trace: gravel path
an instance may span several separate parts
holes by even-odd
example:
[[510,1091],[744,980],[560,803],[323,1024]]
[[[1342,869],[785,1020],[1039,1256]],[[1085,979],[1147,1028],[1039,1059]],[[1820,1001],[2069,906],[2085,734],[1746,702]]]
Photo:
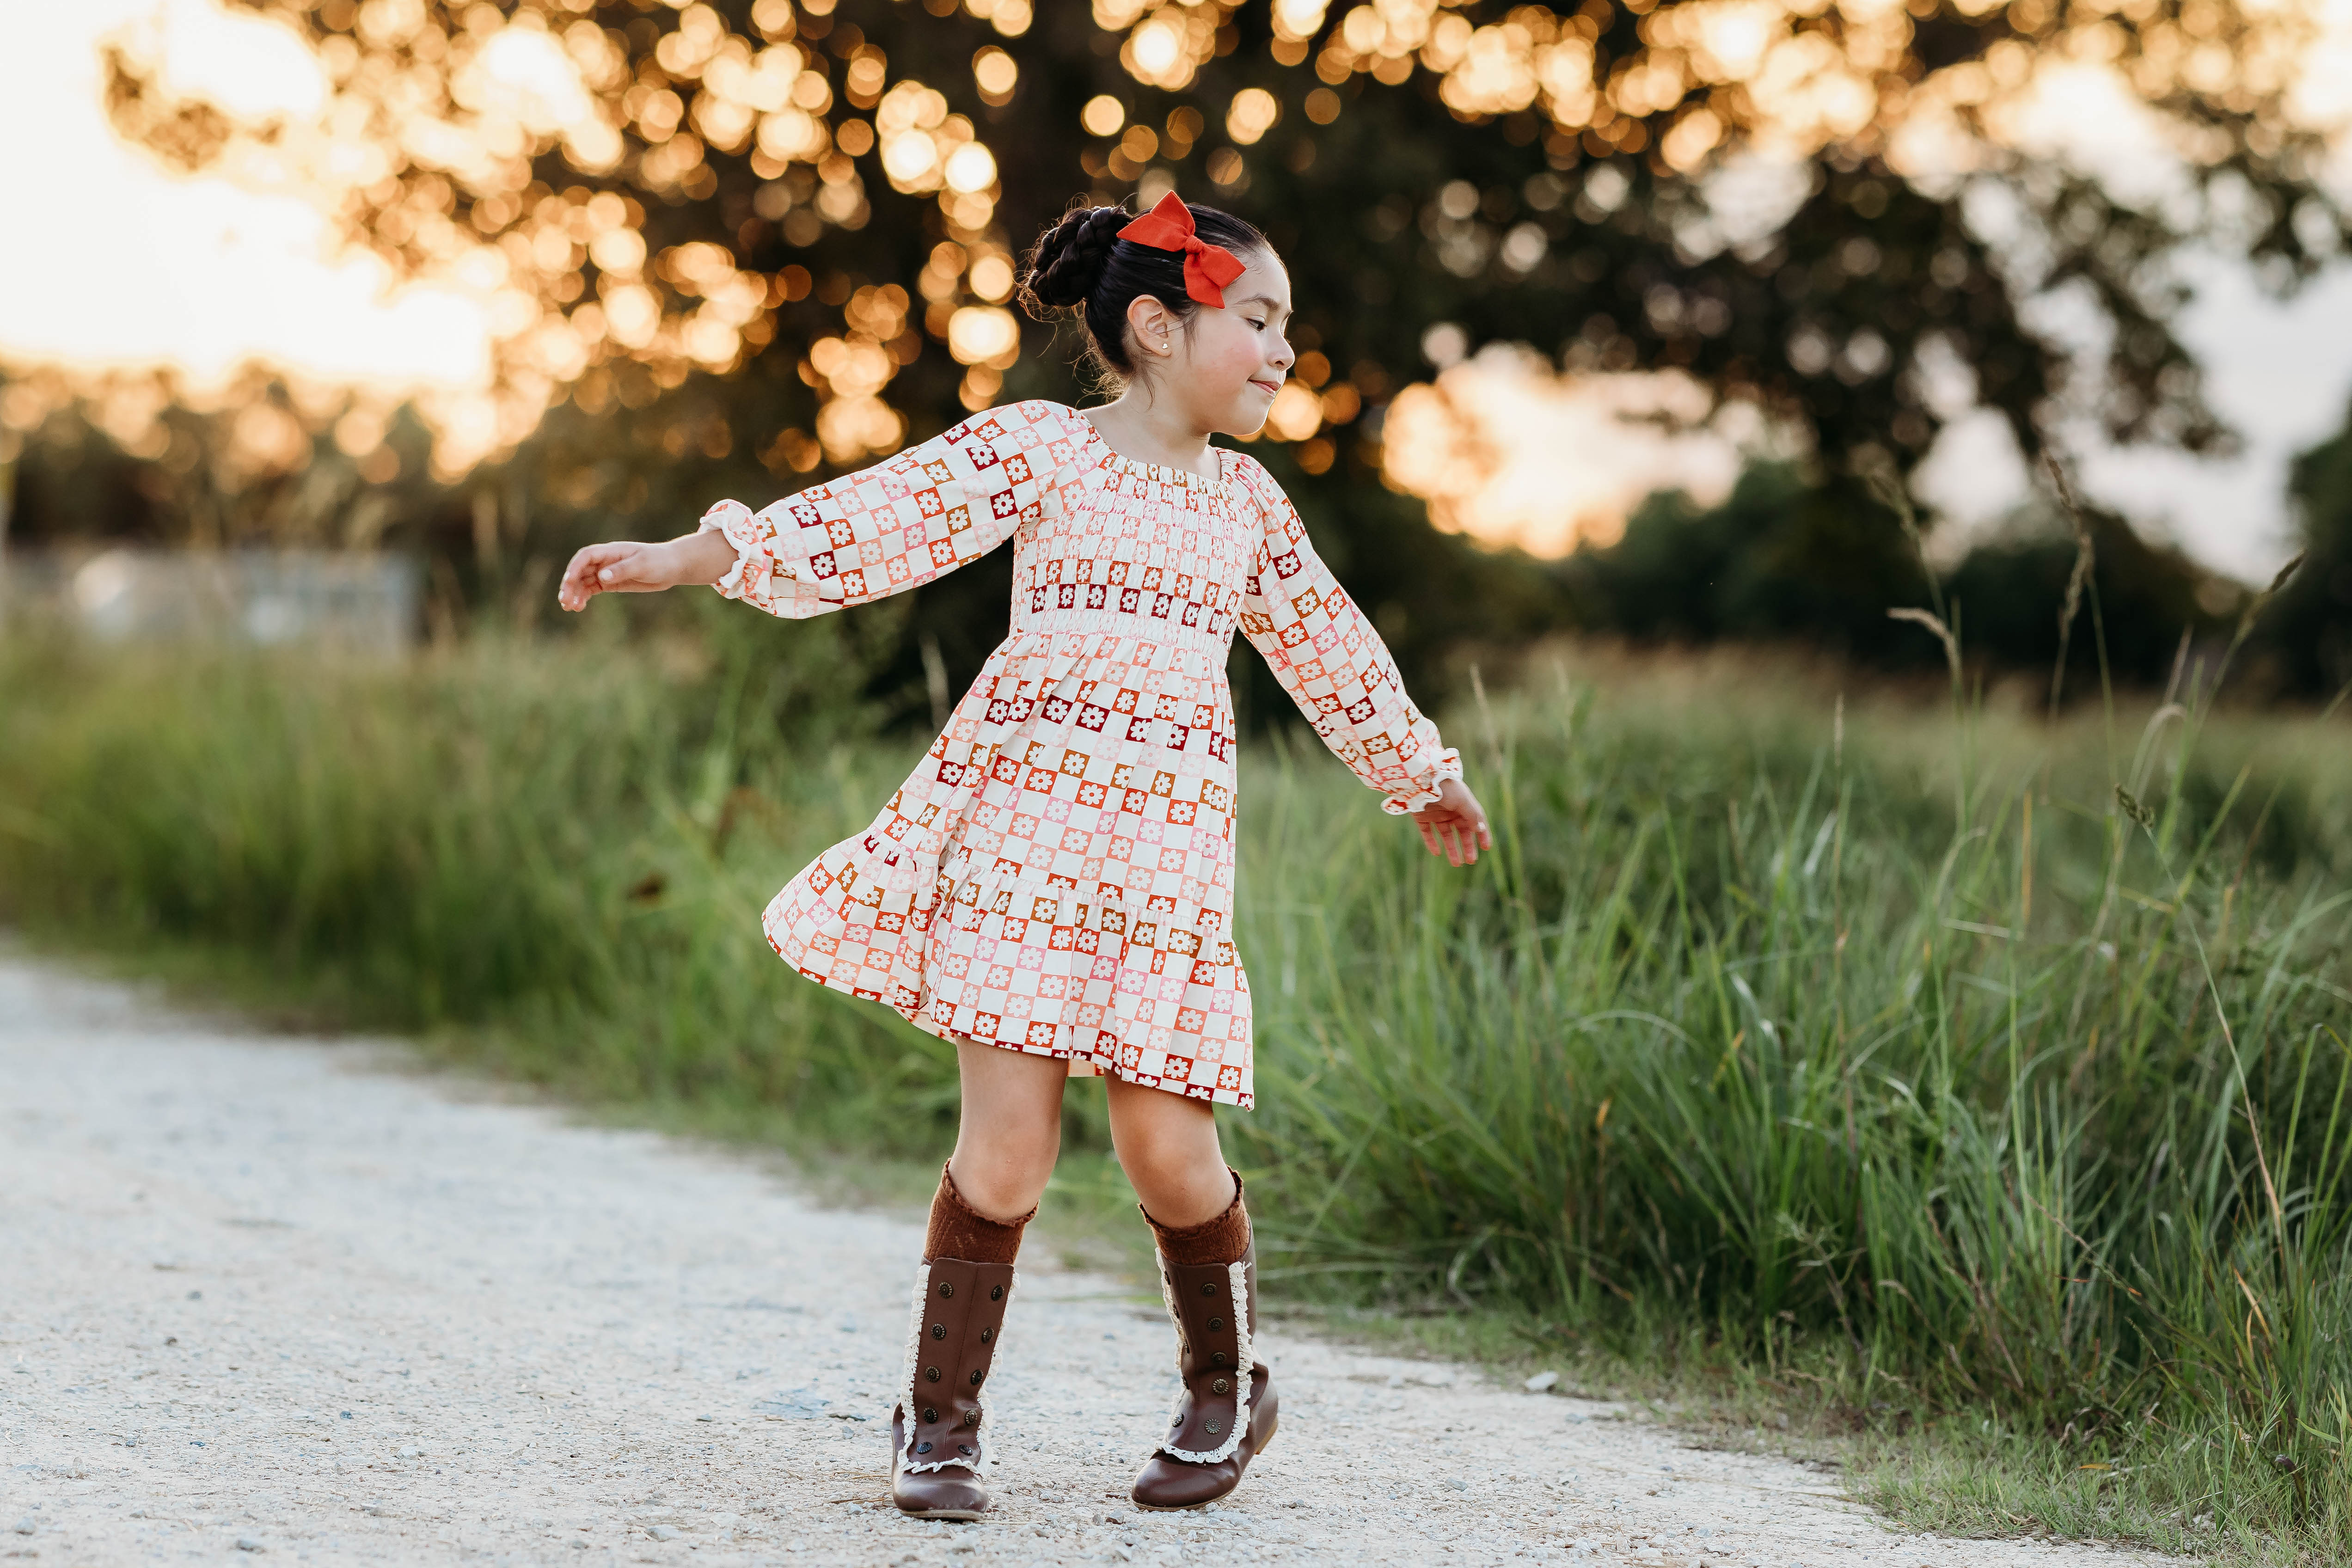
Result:
[[240,1551],[328,1563],[550,1563],[958,1564],[1057,1563],[1476,1563],[1528,1559],[1654,1565],[1953,1568],[2142,1562],[2123,1552],[1891,1534],[1819,1474],[1785,1462],[1696,1451],[1608,1407],[1494,1386],[1474,1373],[1268,1334],[1285,1405],[1282,1432],[1229,1504],[1201,1514],[1143,1514],[1125,1500],[1172,1392],[1171,1333],[1155,1299],[1101,1276],[1028,1271],[993,1388],[1001,1425],[998,1511],[974,1527],[906,1521],[887,1506],[885,1426],[919,1226],[908,1221],[817,1209],[755,1160],[645,1133],[576,1126],[553,1109],[504,1103],[461,1079],[415,1074],[394,1046],[260,1037],[163,1012],[128,991],[0,955],[0,1557],[67,1564],[243,1561]]

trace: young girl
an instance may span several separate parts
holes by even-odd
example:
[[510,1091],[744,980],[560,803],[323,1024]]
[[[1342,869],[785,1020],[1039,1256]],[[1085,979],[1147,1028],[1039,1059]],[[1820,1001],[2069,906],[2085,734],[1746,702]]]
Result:
[[1251,1000],[1232,941],[1235,732],[1224,664],[1234,629],[1249,638],[1334,752],[1456,867],[1492,845],[1484,814],[1365,616],[1313,552],[1298,515],[1258,461],[1207,439],[1256,432],[1292,363],[1288,275],[1263,236],[1245,221],[1171,195],[1139,219],[1112,205],[1073,211],[1039,240],[1024,284],[1032,309],[1075,309],[1119,398],[1085,412],[1041,399],[990,410],[866,470],[814,486],[759,513],[723,500],[686,538],[584,548],[569,563],[559,599],[577,611],[595,594],[705,584],[783,617],[807,617],[919,585],[1013,539],[1016,571],[1011,628],[920,764],[865,832],[823,853],[772,900],[762,923],[778,954],[817,983],[883,1003],[959,1048],[962,1121],[934,1202],[911,1304],[905,1374],[891,1423],[893,1500],[917,1517],[972,1521],[990,1506],[985,1383],[1013,1286],[1015,1253],[1057,1156],[1062,1092],[1072,1074],[1105,1074],[1114,1148],[1155,1234],[1182,1384],[1168,1435],[1132,1486],[1143,1508],[1197,1508],[1229,1493],[1275,1432],[1277,1402],[1256,1336],[1255,1254],[1239,1178],[1223,1162],[1211,1107],[1252,1105]]

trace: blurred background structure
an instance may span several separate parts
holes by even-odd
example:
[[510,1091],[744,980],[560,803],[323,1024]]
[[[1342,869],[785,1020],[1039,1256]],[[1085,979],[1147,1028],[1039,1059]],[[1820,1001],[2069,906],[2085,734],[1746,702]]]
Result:
[[[767,498],[876,458],[996,400],[1077,396],[1064,340],[1013,307],[1019,253],[1069,201],[1151,200],[1171,185],[1263,223],[1294,270],[1300,363],[1258,445],[1415,676],[1431,682],[1549,632],[1806,640],[1878,664],[1935,656],[1884,612],[1953,594],[1972,658],[2042,668],[2078,543],[2046,500],[2045,455],[2072,466],[2098,521],[2098,587],[2125,679],[2163,679],[2181,633],[2215,634],[2292,553],[2313,554],[2246,666],[2250,687],[2316,698],[2352,675],[2352,492],[2330,439],[2352,395],[2352,285],[2344,270],[2352,14],[2345,0],[1593,0],[1578,6],[1447,0],[830,0],[675,5],[667,0],[98,0],[65,8],[12,0],[6,203],[16,239],[0,263],[0,470],[12,551],[108,545],[395,550],[425,564],[435,625],[540,615],[551,565],[583,539],[682,531],[714,496]],[[951,681],[973,669],[1001,626],[1003,564],[932,586],[869,674],[875,697],[927,715],[926,632]],[[1917,507],[1927,558],[1897,514],[1897,492]]]
[[396,654],[414,646],[421,629],[422,564],[413,556],[394,552],[247,547],[217,551],[116,545],[94,551],[66,546],[19,554],[0,584],[8,600],[36,614],[61,614],[94,641],[110,644],[142,640],[237,642],[266,647],[294,644],[330,644],[349,649]]

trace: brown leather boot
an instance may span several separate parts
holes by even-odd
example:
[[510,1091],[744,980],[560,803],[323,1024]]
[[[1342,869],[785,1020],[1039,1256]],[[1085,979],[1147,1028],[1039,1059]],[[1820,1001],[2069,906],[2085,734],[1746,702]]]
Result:
[[1013,1266],[941,1258],[924,1262],[917,1275],[902,1394],[892,1415],[892,1500],[903,1511],[921,1519],[976,1521],[992,1503],[982,1470],[988,1459],[986,1381],[1014,1284]]
[[1132,1489],[1133,1500],[1143,1508],[1160,1510],[1200,1508],[1230,1493],[1238,1485],[1250,1460],[1269,1443],[1276,1428],[1277,1405],[1267,1365],[1254,1353],[1256,1325],[1256,1272],[1254,1240],[1236,1262],[1177,1266],[1160,1255],[1163,1290],[1179,1333],[1179,1370],[1182,1381],[1167,1440],[1144,1466]]

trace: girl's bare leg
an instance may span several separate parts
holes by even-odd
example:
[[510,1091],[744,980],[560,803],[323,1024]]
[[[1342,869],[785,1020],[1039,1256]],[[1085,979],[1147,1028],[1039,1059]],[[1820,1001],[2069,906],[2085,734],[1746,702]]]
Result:
[[1160,1447],[1146,1461],[1132,1488],[1133,1500],[1148,1510],[1200,1508],[1231,1492],[1277,1428],[1278,1405],[1258,1327],[1255,1252],[1236,1179],[1223,1163],[1211,1105],[1179,1095],[1114,1080],[1108,1084],[1114,1145],[1154,1231],[1162,1284],[1178,1333],[1178,1369],[1185,1385]]
[[1117,1154],[1148,1216],[1167,1229],[1185,1229],[1214,1220],[1232,1205],[1235,1193],[1234,1179],[1224,1163],[1210,1104],[1174,1093],[1106,1077],[1111,1131]]
[[957,1191],[974,1212],[1003,1223],[1016,1220],[1036,1207],[1058,1155],[1062,1098],[1069,1072],[1066,1062],[957,1037],[962,1100],[959,1132],[950,1166]]
[[906,1384],[891,1419],[891,1497],[899,1510],[918,1518],[963,1521],[978,1520],[992,1506],[990,1489],[982,1473],[985,1443],[982,1392],[1015,1282],[1014,1268],[1023,1232],[1055,1164],[1067,1064],[956,1037],[962,1093],[959,1142],[932,1205],[912,1309],[929,1327],[909,1347]]

